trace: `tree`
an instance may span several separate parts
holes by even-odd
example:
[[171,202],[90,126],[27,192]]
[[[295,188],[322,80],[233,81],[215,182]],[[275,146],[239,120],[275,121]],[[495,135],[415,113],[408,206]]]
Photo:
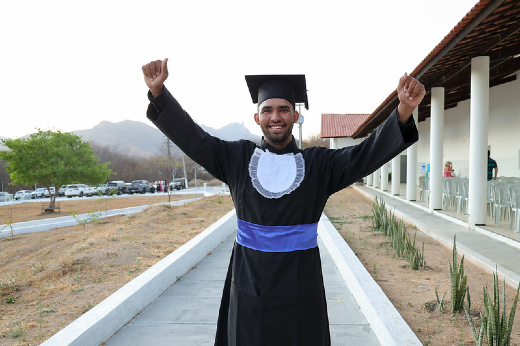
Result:
[[303,140],[303,148],[306,148],[316,146],[322,147],[329,148],[330,142],[331,141],[327,138],[321,138],[319,134],[313,134]]
[[[25,139],[2,139],[3,144],[10,150],[0,152],[0,159],[6,162],[6,170],[10,175],[12,181],[10,185],[22,184],[27,185],[38,183],[49,191],[51,203],[49,208],[54,208],[56,198],[60,186],[77,182],[85,183],[93,185],[104,183],[112,171],[107,168],[109,162],[98,165],[98,159],[88,142],[81,142],[81,137],[70,133],[37,130],[38,132]],[[49,188],[54,186],[56,188],[53,195]]]

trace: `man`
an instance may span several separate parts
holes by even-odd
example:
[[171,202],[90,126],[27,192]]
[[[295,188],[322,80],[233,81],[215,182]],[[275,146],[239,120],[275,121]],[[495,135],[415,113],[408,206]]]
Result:
[[[488,150],[488,158],[487,175],[487,179],[488,181],[495,180],[497,179],[498,169],[498,167],[496,162],[494,159],[490,158],[490,150]],[[493,173],[493,169],[494,171],[494,176]]]
[[[223,141],[208,134],[195,123],[162,84],[168,76],[166,59],[151,62],[142,67],[149,94],[148,118],[189,156],[215,177],[228,185],[235,205],[238,222],[237,237],[231,257],[220,307],[215,344],[219,346],[306,346],[331,345],[319,250],[317,246],[317,224],[329,196],[372,172],[419,139],[411,113],[421,101],[425,93],[423,84],[405,74],[398,84],[399,107],[364,142],[356,146],[334,150],[318,147],[301,150],[297,148],[292,129],[299,116],[294,104],[303,102],[308,109],[305,79],[303,75],[279,76],[245,76],[254,103],[258,103],[258,111],[253,117],[264,133],[260,147],[248,140]],[[224,104],[234,101],[230,98],[221,100]]]

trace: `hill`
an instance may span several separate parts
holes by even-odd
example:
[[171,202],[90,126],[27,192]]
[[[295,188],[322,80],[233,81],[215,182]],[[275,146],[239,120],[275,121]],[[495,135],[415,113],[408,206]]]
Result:
[[[146,156],[156,154],[160,154],[160,147],[165,142],[165,137],[160,130],[146,123],[137,121],[126,120],[121,122],[114,123],[107,121],[102,121],[91,129],[72,131],[76,135],[81,136],[83,140],[112,148],[117,151],[137,156]],[[248,139],[258,143],[261,137],[251,133],[243,124],[235,123],[231,123],[219,129],[201,125],[203,129],[212,135],[225,140],[231,140]],[[0,145],[0,150],[5,150],[6,148]]]

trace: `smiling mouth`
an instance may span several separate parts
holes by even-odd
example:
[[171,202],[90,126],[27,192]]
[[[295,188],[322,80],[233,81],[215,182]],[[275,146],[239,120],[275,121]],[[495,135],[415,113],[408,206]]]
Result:
[[272,130],[281,130],[285,128],[285,125],[281,124],[272,124],[274,125],[269,125],[269,128]]

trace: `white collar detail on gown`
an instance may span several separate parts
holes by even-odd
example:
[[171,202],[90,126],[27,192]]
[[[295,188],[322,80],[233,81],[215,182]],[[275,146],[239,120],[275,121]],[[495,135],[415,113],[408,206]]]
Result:
[[290,153],[279,155],[269,152],[269,150],[264,151],[256,147],[249,165],[249,173],[254,187],[261,195],[267,198],[279,198],[294,191],[300,184],[303,180],[305,173],[305,166],[303,157],[301,153]]

